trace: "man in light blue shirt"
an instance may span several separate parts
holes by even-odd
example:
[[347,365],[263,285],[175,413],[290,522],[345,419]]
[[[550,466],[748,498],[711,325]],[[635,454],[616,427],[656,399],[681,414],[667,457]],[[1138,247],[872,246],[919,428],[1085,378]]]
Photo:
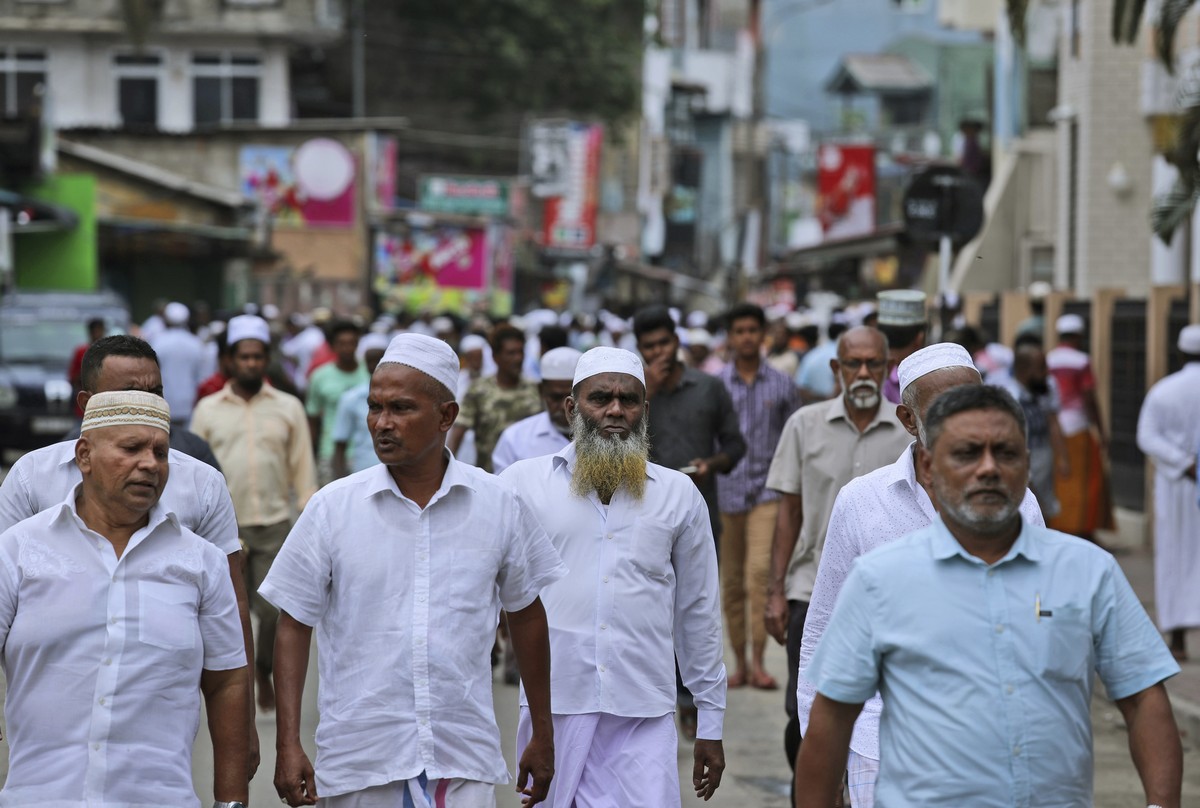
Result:
[[829,806],[840,789],[853,723],[862,705],[878,688],[884,701],[876,806],[1079,806],[1092,806],[1093,752],[1089,709],[1095,672],[1129,725],[1131,753],[1151,806],[1179,808],[1183,754],[1163,681],[1180,671],[1111,555],[1086,541],[1023,522],[1018,510],[1029,476],[1023,412],[1007,392],[983,385],[952,389],[933,403],[926,418],[927,442],[919,457],[919,477],[929,488],[941,516],[932,525],[858,559],[840,595],[828,627],[806,673],[818,689],[796,771],[798,806]]

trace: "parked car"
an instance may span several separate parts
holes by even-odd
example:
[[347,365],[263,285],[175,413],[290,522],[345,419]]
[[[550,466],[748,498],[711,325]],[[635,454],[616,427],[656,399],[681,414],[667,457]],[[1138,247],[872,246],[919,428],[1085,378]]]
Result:
[[88,341],[86,323],[95,318],[103,318],[108,334],[128,331],[130,310],[122,298],[111,292],[16,291],[0,297],[0,449],[29,450],[53,443],[75,427],[74,392],[68,378],[69,366],[75,349]]

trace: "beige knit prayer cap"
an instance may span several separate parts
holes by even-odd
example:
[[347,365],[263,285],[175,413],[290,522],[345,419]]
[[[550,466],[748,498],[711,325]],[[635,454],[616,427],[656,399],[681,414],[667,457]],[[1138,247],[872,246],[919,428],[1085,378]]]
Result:
[[88,400],[80,433],[97,428],[122,425],[136,425],[156,427],[170,434],[170,412],[168,403],[161,396],[141,391],[112,391],[93,394]]

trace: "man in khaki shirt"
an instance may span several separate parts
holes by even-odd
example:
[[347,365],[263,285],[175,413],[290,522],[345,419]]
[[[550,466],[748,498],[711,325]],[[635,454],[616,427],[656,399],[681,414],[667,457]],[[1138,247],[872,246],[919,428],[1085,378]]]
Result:
[[767,476],[766,487],[782,494],[774,535],[765,619],[769,634],[787,646],[789,673],[785,704],[790,720],[784,737],[788,759],[794,762],[799,740],[796,694],[796,680],[803,627],[831,511],[838,492],[850,480],[893,462],[912,440],[895,413],[895,406],[882,398],[881,389],[887,369],[887,340],[880,331],[869,327],[857,327],[843,333],[838,339],[836,357],[830,364],[843,392],[839,397],[800,408],[786,422]]
[[222,390],[198,402],[192,416],[192,430],[209,442],[224,470],[234,504],[240,535],[246,547],[247,581],[253,611],[259,619],[255,666],[259,706],[266,711],[274,708],[275,700],[271,679],[277,610],[257,593],[290,529],[290,493],[294,493],[300,510],[317,489],[308,422],[302,403],[295,397],[265,384],[270,336],[266,322],[257,316],[244,315],[232,318],[226,331],[234,375]]

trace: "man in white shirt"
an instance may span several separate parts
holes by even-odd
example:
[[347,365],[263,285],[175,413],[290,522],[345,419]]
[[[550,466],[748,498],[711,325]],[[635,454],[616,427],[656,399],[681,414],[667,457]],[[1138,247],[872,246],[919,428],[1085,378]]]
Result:
[[559,347],[548,351],[540,358],[541,378],[538,389],[545,410],[511,425],[502,432],[492,456],[494,474],[499,474],[516,461],[556,453],[570,442],[570,429],[564,404],[570,393],[576,366],[581,355],[578,350],[568,347]]
[[1177,344],[1185,362],[1183,368],[1159,381],[1146,394],[1138,420],[1137,445],[1155,464],[1154,494],[1155,588],[1156,617],[1160,629],[1169,633],[1171,651],[1179,661],[1187,658],[1186,630],[1200,625],[1200,553],[1196,552],[1197,538],[1200,534],[1200,510],[1197,506],[1197,453],[1200,449],[1200,414],[1196,409],[1200,396],[1200,325],[1189,325],[1180,331]]
[[[692,784],[698,797],[708,800],[719,786],[725,761],[721,741],[726,692],[716,555],[706,501],[687,475],[648,462],[647,407],[642,361],[626,349],[597,347],[582,355],[576,370],[572,395],[566,402],[575,440],[558,454],[517,462],[502,475],[531,505],[569,567],[567,576],[544,590],[554,662],[551,686],[554,731],[557,741],[556,776],[546,803],[554,808],[589,805],[680,806],[675,722],[674,660],[699,709]],[[536,742],[537,718],[531,694],[519,717],[518,750]]]
[[215,795],[219,805],[242,805],[248,797],[248,714],[245,652],[235,597],[222,552],[188,529],[159,502],[171,470],[168,458],[169,409],[161,396],[134,391],[95,394],[88,402],[75,456],[83,481],[58,504],[0,533],[0,645],[7,682],[5,708],[10,744],[9,767],[0,806],[199,807],[191,777],[192,749],[200,718],[200,695],[205,698],[213,747]]
[[[223,475],[213,467],[173,448],[168,453],[170,475],[162,493],[161,506],[176,516],[180,524],[215,545],[227,558],[228,573],[236,593],[248,661],[253,659],[248,602],[244,581],[242,556],[233,504]],[[80,472],[75,460],[75,440],[64,441],[27,453],[14,464],[0,486],[0,532],[27,518],[61,503],[80,482]],[[145,341],[126,335],[115,335],[96,342],[83,357],[82,386],[76,401],[82,410],[93,395],[106,392],[137,390],[162,395],[163,385],[156,353]],[[260,759],[256,725],[250,719],[250,776],[256,771]],[[246,675],[247,693],[253,693],[253,679]]]
[[166,329],[150,343],[160,357],[164,390],[163,394],[171,407],[173,421],[180,426],[188,426],[195,401],[197,389],[206,376],[206,351],[202,341],[187,328],[190,314],[187,306],[178,302],[172,302],[166,306],[164,313]]
[[[521,758],[517,786],[529,806],[543,800],[553,772],[547,624],[539,592],[566,572],[556,551],[522,499],[494,476],[456,461],[444,445],[459,410],[452,391],[459,371],[458,357],[448,344],[425,335],[403,334],[394,338],[371,379],[367,419],[381,464],[336,481],[315,494],[290,533],[259,593],[280,608],[275,657],[275,683],[278,709],[276,789],[291,806],[320,803],[328,808],[367,808],[408,805],[423,808],[493,808],[494,784],[508,781],[492,704],[490,653],[501,607],[505,610],[538,730]],[[320,682],[316,772],[302,748],[300,737],[301,702],[313,626],[317,627]]]
[[[802,732],[806,730],[816,690],[804,674],[829,620],[841,589],[856,558],[880,546],[933,523],[937,514],[928,491],[928,481],[917,478],[914,456],[919,444],[925,445],[924,419],[927,409],[942,392],[961,385],[983,383],[969,353],[958,344],[936,343],[910,354],[898,367],[898,384],[902,403],[897,408],[897,416],[916,441],[904,450],[896,462],[850,481],[838,494],[829,517],[825,543],[803,630],[797,691],[798,711]],[[882,704],[878,694],[867,701],[854,726],[847,769],[851,804],[856,808],[873,808],[874,788],[879,768],[879,720]],[[1033,525],[1045,526],[1033,492],[1027,490],[1019,509],[1023,518]],[[797,794],[805,786],[797,781]]]

